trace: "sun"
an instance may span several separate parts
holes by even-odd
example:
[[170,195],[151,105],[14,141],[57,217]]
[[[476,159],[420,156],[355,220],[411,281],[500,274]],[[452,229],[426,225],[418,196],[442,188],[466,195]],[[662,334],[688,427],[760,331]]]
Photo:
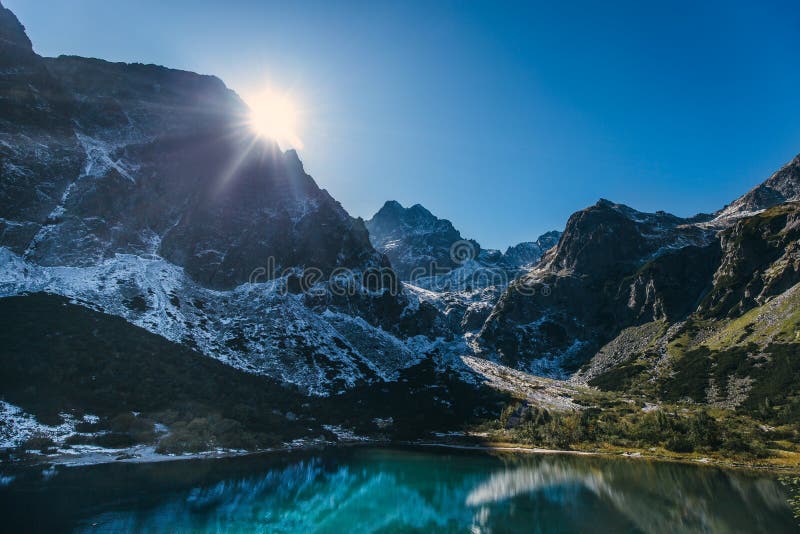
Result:
[[274,140],[283,149],[293,148],[302,150],[303,144],[299,135],[300,119],[298,109],[293,101],[289,96],[270,89],[264,89],[246,99],[250,110],[249,125],[257,135]]

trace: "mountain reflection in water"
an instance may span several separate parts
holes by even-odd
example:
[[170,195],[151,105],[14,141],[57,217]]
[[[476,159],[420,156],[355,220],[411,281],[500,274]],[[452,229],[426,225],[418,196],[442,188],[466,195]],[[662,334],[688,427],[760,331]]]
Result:
[[63,469],[48,481],[39,476],[21,476],[0,491],[0,512],[24,529],[74,528],[82,532],[199,532],[389,532],[423,530],[427,532],[473,531],[478,532],[790,532],[797,528],[779,484],[773,477],[706,467],[644,461],[556,455],[519,456],[355,448],[317,453],[207,461],[192,461],[150,465],[116,465]]

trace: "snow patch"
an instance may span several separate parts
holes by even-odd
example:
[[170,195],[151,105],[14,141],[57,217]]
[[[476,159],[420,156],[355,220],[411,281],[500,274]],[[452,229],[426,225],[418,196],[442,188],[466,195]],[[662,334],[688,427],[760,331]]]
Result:
[[19,446],[32,437],[46,437],[57,443],[62,443],[67,438],[75,433],[75,425],[77,421],[74,417],[68,414],[58,414],[65,421],[61,424],[56,426],[45,425],[37,421],[34,416],[25,412],[19,407],[4,401],[0,401],[0,448],[11,448]]

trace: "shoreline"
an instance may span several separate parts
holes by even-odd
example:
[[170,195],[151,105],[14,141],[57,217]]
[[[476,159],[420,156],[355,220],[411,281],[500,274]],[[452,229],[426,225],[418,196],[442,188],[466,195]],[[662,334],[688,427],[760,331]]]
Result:
[[[52,466],[71,468],[76,468],[116,463],[121,464],[155,464],[167,462],[198,460],[213,460],[251,456],[276,453],[287,453],[295,451],[306,451],[334,446],[345,446],[356,445],[362,442],[343,443],[320,442],[297,445],[288,445],[256,450],[245,450],[219,449],[206,451],[176,454],[163,454],[155,452],[156,445],[142,445],[124,449],[96,449],[84,451],[69,452],[65,451],[50,455],[39,454],[34,457],[4,462],[0,460],[0,467],[5,466],[45,467]],[[364,442],[364,444],[380,445],[384,442]]]
[[330,448],[368,446],[385,448],[400,447],[458,450],[479,453],[501,453],[525,455],[560,455],[585,456],[681,463],[696,466],[710,466],[719,468],[783,474],[800,475],[800,467],[745,462],[709,457],[694,458],[678,454],[670,455],[638,450],[622,451],[548,449],[512,443],[477,443],[473,444],[454,441],[393,441],[366,438],[352,441],[298,443],[252,451],[223,449],[181,454],[156,454],[154,444],[119,450],[106,449],[72,453],[63,452],[57,455],[36,457],[26,460],[0,462],[0,466],[13,466],[42,467],[55,466],[68,468],[77,467],[87,467],[112,463],[153,464],[165,462],[199,460],[213,460],[242,457]]
[[769,471],[778,474],[795,474],[800,475],[800,467],[740,462],[710,457],[694,458],[677,454],[669,455],[637,450],[624,452],[551,449],[527,446],[519,444],[469,444],[450,442],[407,442],[408,445],[420,447],[443,448],[481,452],[512,453],[534,455],[566,455],[603,457],[612,458],[680,463],[697,466],[707,466],[728,469],[756,471],[760,472]]

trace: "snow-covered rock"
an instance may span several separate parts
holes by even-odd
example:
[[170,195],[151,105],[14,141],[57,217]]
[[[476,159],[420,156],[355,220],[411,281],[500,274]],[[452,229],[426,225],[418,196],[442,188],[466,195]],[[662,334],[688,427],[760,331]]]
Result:
[[304,388],[311,394],[324,395],[370,381],[395,379],[398,371],[419,361],[425,355],[418,351],[418,342],[401,339],[361,318],[330,308],[318,313],[304,303],[304,295],[287,292],[287,277],[263,283],[244,284],[232,290],[221,291],[205,288],[186,275],[183,269],[157,257],[143,257],[121,254],[90,267],[39,266],[8,250],[0,247],[0,297],[36,292],[46,292],[61,295],[99,311],[122,317],[132,323],[175,342],[190,346],[209,356],[248,372],[267,375]]

